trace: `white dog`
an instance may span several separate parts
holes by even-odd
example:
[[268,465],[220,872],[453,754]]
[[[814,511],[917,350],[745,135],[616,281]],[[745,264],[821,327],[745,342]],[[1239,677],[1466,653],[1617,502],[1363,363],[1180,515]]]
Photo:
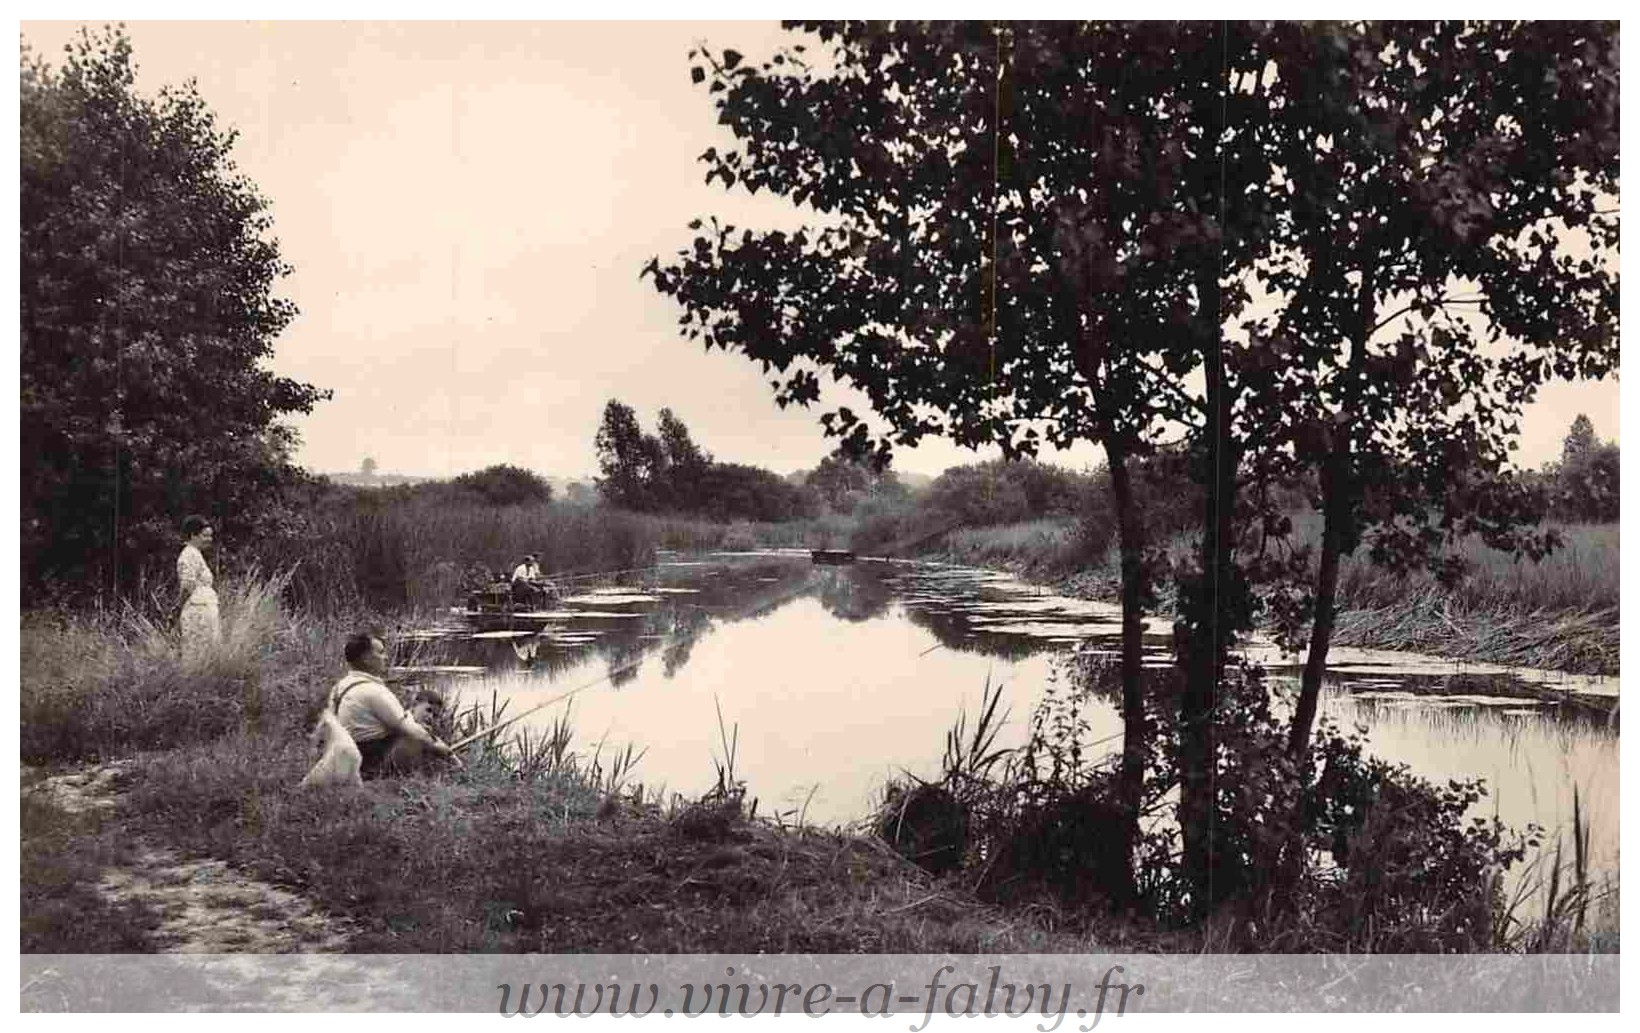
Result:
[[362,785],[360,773],[361,755],[352,738],[341,724],[329,706],[321,707],[310,733],[310,740],[320,757],[301,782],[301,786],[329,786]]

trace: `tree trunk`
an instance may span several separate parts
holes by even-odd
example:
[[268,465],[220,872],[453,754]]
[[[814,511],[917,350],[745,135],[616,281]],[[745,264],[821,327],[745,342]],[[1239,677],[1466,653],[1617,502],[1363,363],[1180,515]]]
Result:
[[1308,750],[1317,709],[1320,688],[1336,619],[1336,597],[1340,557],[1353,549],[1356,496],[1352,449],[1345,415],[1353,409],[1352,400],[1362,384],[1367,347],[1376,315],[1375,270],[1369,267],[1363,271],[1357,298],[1357,324],[1354,343],[1345,372],[1339,415],[1330,431],[1321,478],[1324,520],[1322,551],[1315,589],[1315,613],[1300,693],[1290,732],[1288,755],[1301,764]]
[[1343,480],[1346,475],[1342,469],[1348,460],[1338,454],[1339,445],[1335,444],[1321,475],[1324,521],[1321,555],[1315,590],[1315,612],[1300,692],[1290,731],[1288,754],[1296,761],[1302,761],[1307,752],[1318,705],[1319,693],[1336,618],[1336,589],[1344,539],[1344,524],[1347,519],[1348,498]]
[[1215,901],[1216,846],[1214,839],[1217,811],[1215,769],[1216,738],[1214,726],[1220,682],[1236,622],[1229,619],[1234,602],[1233,523],[1235,483],[1239,454],[1231,439],[1232,396],[1225,378],[1216,303],[1209,301],[1208,290],[1216,297],[1216,279],[1202,281],[1203,355],[1209,417],[1206,437],[1202,544],[1199,577],[1187,602],[1185,624],[1188,637],[1182,648],[1184,684],[1180,704],[1180,822],[1183,845],[1182,870],[1191,892],[1192,910],[1198,918],[1205,916]]
[[1118,783],[1118,803],[1122,812],[1121,844],[1125,881],[1113,890],[1113,898],[1125,904],[1135,897],[1134,860],[1143,795],[1148,726],[1144,709],[1142,655],[1143,529],[1136,513],[1125,453],[1107,441],[1106,449],[1113,499],[1116,507],[1121,565],[1121,596],[1122,616],[1121,665],[1123,730],[1123,751]]

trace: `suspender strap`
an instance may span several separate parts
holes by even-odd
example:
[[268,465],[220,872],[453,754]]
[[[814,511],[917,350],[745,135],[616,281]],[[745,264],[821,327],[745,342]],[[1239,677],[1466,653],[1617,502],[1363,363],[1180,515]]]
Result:
[[353,688],[372,680],[364,675],[353,676],[335,693],[332,703],[333,711],[339,715],[340,706],[345,695]]

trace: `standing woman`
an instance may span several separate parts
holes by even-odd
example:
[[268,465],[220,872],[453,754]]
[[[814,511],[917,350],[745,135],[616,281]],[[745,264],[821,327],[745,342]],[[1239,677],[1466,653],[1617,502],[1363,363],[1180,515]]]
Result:
[[182,529],[185,544],[177,560],[182,654],[184,662],[199,658],[210,645],[220,640],[220,621],[217,595],[214,590],[212,573],[203,556],[203,551],[211,545],[214,535],[213,529],[205,519],[191,514],[183,520]]

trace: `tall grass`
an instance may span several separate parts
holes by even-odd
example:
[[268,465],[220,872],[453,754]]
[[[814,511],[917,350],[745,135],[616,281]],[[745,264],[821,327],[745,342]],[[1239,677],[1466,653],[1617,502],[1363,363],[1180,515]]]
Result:
[[264,577],[255,573],[219,582],[222,639],[196,660],[185,663],[180,659],[176,631],[131,607],[115,613],[25,615],[20,637],[20,747],[24,760],[41,763],[109,757],[208,739],[238,728],[258,729],[296,721],[308,702],[318,697],[335,677],[344,638],[354,627],[343,622],[290,617],[281,602],[289,574]]
[[[1518,559],[1473,537],[1460,542],[1452,552],[1466,563],[1467,573],[1453,588],[1440,589],[1432,576],[1422,572],[1398,576],[1370,563],[1364,549],[1340,562],[1339,601],[1349,608],[1374,609],[1397,605],[1409,594],[1439,588],[1450,611],[1591,612],[1618,608],[1620,599],[1620,527],[1615,524],[1550,525],[1562,537],[1563,545],[1542,560]],[[1313,512],[1294,515],[1296,543],[1319,545],[1320,517]]]
[[1028,522],[976,528],[958,528],[945,536],[943,554],[956,563],[1003,567],[1025,574],[1051,577],[1072,572],[1091,559],[1105,560],[1103,548],[1096,557],[1090,557],[1075,518],[1047,517]]
[[288,553],[271,558],[295,570],[292,597],[300,605],[323,612],[345,612],[366,607],[388,612],[449,605],[486,574],[506,574],[526,553],[535,554],[548,574],[636,568],[652,563],[656,546],[655,528],[643,518],[623,512],[563,503],[497,507],[435,499],[378,498],[363,495],[325,506],[311,518],[312,532]]
[[831,517],[774,522],[737,520],[731,523],[714,522],[691,517],[646,514],[635,517],[661,549],[683,552],[714,551],[745,551],[753,549],[819,547],[828,535],[828,524],[837,520]]
[[705,551],[817,545],[832,532],[813,521],[716,523],[692,518],[634,513],[609,507],[560,502],[496,507],[435,497],[359,494],[328,500],[310,517],[310,531],[298,541],[271,544],[261,549],[262,561],[294,570],[290,594],[296,605],[328,614],[368,609],[389,613],[449,606],[488,576],[506,576],[525,554],[535,554],[547,576],[636,569],[654,564],[657,550]]
[[1396,575],[1370,564],[1364,556],[1348,557],[1340,567],[1339,598],[1342,612],[1334,640],[1338,644],[1432,652],[1486,661],[1593,674],[1616,674],[1619,670],[1620,581],[1619,532],[1617,525],[1567,525],[1556,528],[1566,544],[1541,561],[1519,559],[1472,539],[1455,549],[1470,569],[1454,587],[1441,586],[1426,572]]
[[1589,845],[1592,832],[1582,809],[1580,796],[1574,787],[1570,858],[1565,856],[1563,840],[1557,835],[1552,852],[1543,848],[1529,861],[1513,892],[1496,915],[1493,934],[1497,949],[1536,953],[1617,952],[1620,946],[1619,911],[1620,898],[1618,878],[1609,872],[1597,885],[1589,872]]

